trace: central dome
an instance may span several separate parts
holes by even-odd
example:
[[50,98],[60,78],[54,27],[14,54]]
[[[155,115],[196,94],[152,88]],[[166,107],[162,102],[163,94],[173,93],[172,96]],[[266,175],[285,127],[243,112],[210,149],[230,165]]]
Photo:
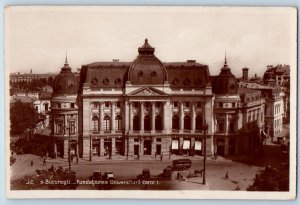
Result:
[[214,80],[212,84],[212,89],[213,93],[218,94],[237,94],[238,85],[237,81],[235,77],[231,72],[231,69],[228,67],[226,58],[225,57],[225,62],[223,68],[221,68],[221,72],[220,73]]
[[64,67],[61,68],[61,72],[58,74],[54,80],[53,85],[53,94],[60,94],[64,95],[69,94],[77,94],[78,90],[78,82],[77,78],[72,72],[66,59],[64,66]]
[[138,49],[139,54],[129,69],[128,76],[128,80],[133,84],[164,84],[165,81],[167,81],[167,74],[166,69],[162,63],[154,54],[155,49],[148,44],[148,40],[146,38],[143,46]]

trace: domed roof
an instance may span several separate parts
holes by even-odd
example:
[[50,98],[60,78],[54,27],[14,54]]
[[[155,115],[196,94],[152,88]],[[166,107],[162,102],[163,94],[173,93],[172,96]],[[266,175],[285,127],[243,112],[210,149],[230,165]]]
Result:
[[214,80],[212,85],[212,89],[213,93],[218,94],[237,94],[238,86],[238,85],[237,81],[235,77],[231,72],[230,68],[228,67],[226,57],[225,58],[225,62],[223,68],[221,68],[221,72],[220,73]]
[[145,39],[145,42],[143,46],[138,49],[139,54],[137,58],[135,59],[128,72],[128,80],[133,84],[164,84],[164,83],[167,79],[167,74],[166,69],[162,63],[154,54],[155,48],[151,47],[148,43],[148,39]]
[[54,80],[53,85],[53,94],[77,94],[78,90],[78,82],[77,77],[73,74],[66,58],[65,62],[64,67],[61,68],[61,72],[58,74]]

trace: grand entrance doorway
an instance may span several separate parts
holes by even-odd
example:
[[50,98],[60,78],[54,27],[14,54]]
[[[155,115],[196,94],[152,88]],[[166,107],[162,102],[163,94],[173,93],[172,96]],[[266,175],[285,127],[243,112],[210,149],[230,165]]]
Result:
[[111,139],[104,139],[104,156],[110,156],[111,155],[112,147],[112,143]]
[[151,155],[151,146],[152,148],[151,143],[153,141],[149,140],[144,140],[144,155]]
[[92,154],[95,156],[100,156],[100,139],[93,139],[92,142]]
[[156,147],[156,153],[157,155],[161,155],[161,144],[157,144]]
[[225,154],[225,144],[224,139],[218,139],[217,142],[217,155],[224,156]]
[[116,149],[115,154],[118,155],[124,155],[124,143],[122,138],[116,138],[115,143],[115,147]]
[[139,155],[139,145],[135,144],[134,147],[134,155]]

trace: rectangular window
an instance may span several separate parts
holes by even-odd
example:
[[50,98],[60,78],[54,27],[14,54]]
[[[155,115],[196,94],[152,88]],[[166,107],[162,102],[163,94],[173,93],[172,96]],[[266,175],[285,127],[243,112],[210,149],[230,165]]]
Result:
[[218,120],[218,124],[219,132],[224,132],[224,121],[222,120]]
[[138,106],[138,102],[134,102],[133,105],[133,107],[137,108]]
[[160,107],[161,106],[161,102],[156,102],[156,107]]
[[178,102],[173,102],[173,106],[176,108],[178,108]]
[[56,104],[58,105],[58,108],[61,108],[61,103]]
[[235,107],[235,103],[232,103],[232,107],[234,108]]
[[70,126],[69,130],[70,128],[70,134],[75,134],[76,130],[76,126],[75,121],[71,121],[69,126]]
[[116,105],[119,109],[121,107],[121,103],[119,102],[118,101]]
[[223,103],[219,103],[219,107],[223,108],[221,107],[223,107]]
[[150,103],[149,102],[145,102],[144,106],[145,104],[145,107],[150,107]]
[[134,142],[139,142],[139,138],[134,138]]
[[202,106],[201,102],[197,102],[197,108],[201,108]]
[[62,122],[58,122],[56,128],[56,133],[59,134],[63,134],[63,123]]
[[71,108],[74,108],[75,106],[75,104],[73,103],[71,103]]
[[161,138],[156,138],[157,143],[158,142],[161,142]]
[[105,102],[105,107],[108,108],[109,108],[110,103],[109,102]]
[[185,107],[188,107],[186,108],[190,107],[190,102],[185,102]]

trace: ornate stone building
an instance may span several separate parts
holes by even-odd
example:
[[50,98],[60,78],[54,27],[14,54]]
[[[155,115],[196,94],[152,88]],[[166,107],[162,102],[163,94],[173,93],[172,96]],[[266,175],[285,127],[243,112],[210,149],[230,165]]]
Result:
[[[83,65],[78,80],[69,67],[67,61],[54,83],[54,95],[51,102],[51,110],[53,114],[53,134],[57,152],[62,152],[61,156],[66,156],[70,139],[70,150],[78,153],[81,158],[110,156],[120,155],[130,157],[162,155],[168,156],[172,154],[183,155],[203,155],[204,139],[206,135],[206,154],[211,155],[217,154],[224,155],[235,154],[245,151],[243,147],[246,136],[240,134],[239,129],[248,122],[246,117],[250,112],[253,120],[257,120],[259,127],[263,126],[261,115],[264,103],[259,91],[255,93],[251,101],[246,96],[250,95],[239,91],[235,77],[231,73],[226,61],[219,75],[212,80],[210,76],[208,66],[197,63],[194,59],[186,62],[173,62],[165,63],[160,61],[154,54],[155,49],[149,45],[146,38],[144,45],[138,49],[138,55],[133,62],[120,62],[116,60],[112,62],[99,62]],[[204,131],[207,126],[207,131],[205,136]]]

